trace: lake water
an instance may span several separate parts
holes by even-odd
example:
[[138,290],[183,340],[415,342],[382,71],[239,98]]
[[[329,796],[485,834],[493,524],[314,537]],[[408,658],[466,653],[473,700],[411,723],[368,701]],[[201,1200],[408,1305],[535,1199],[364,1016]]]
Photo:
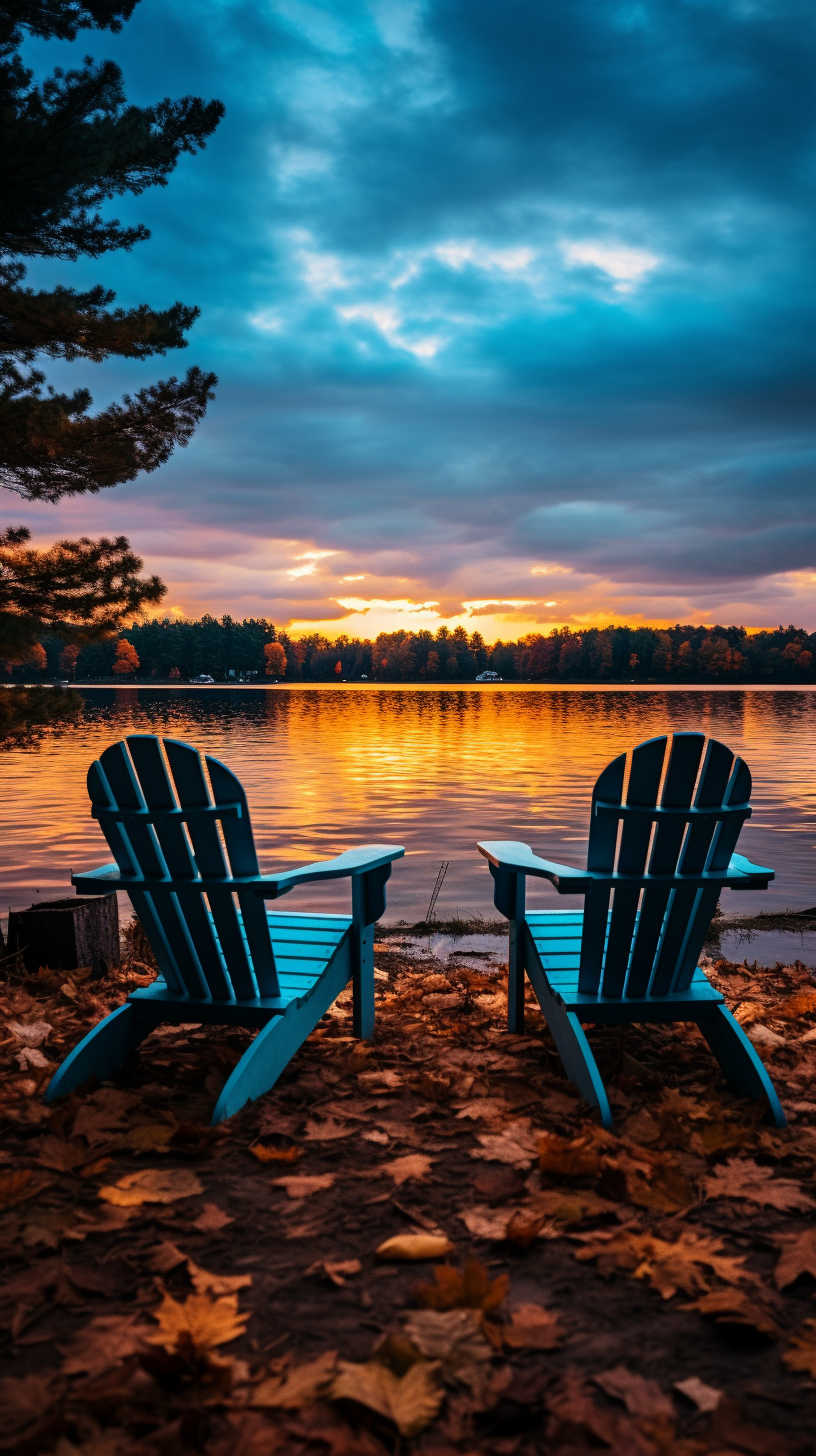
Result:
[[[89,815],[85,779],[88,766],[104,747],[129,732],[151,732],[183,739],[227,761],[246,787],[263,870],[267,871],[333,855],[345,847],[372,841],[405,844],[407,857],[396,865],[388,887],[388,921],[423,919],[441,861],[450,861],[436,909],[437,917],[493,913],[489,871],[473,846],[479,838],[520,839],[551,859],[584,864],[590,791],[599,772],[617,753],[661,732],[695,730],[716,736],[745,757],[754,777],[754,817],[743,829],[739,849],[753,860],[776,868],[777,878],[765,894],[723,894],[725,914],[816,905],[816,693],[811,690],[670,690],[520,686],[450,688],[370,687],[222,689],[83,689],[84,716],[68,728],[49,731],[36,746],[11,748],[0,754],[3,808],[0,842],[0,904],[4,910],[69,891],[69,873],[110,860],[103,836]],[[287,898],[286,907],[343,909],[347,890],[332,886],[316,895],[308,888]],[[540,882],[530,882],[532,903],[556,905],[557,897]],[[752,941],[749,958],[763,954]]]

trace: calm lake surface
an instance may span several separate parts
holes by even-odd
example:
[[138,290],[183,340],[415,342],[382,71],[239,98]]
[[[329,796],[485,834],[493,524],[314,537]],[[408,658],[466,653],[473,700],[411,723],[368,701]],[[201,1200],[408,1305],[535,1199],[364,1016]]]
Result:
[[[744,828],[738,848],[756,862],[774,867],[778,878],[765,894],[723,894],[724,913],[816,905],[816,692],[789,690],[667,690],[528,687],[398,688],[363,687],[227,689],[83,689],[84,717],[64,730],[49,731],[38,744],[0,753],[3,804],[0,843],[0,901],[3,911],[69,891],[69,874],[110,860],[103,837],[90,815],[84,777],[90,763],[107,745],[131,731],[179,737],[225,760],[246,787],[263,870],[331,856],[346,847],[373,841],[405,844],[407,852],[388,882],[388,921],[423,919],[441,861],[451,862],[435,912],[494,915],[488,869],[473,847],[478,838],[522,839],[548,858],[584,864],[590,792],[598,773],[614,755],[662,732],[694,730],[716,736],[745,757],[754,778],[754,817]],[[344,909],[346,890],[332,886],[315,895],[310,887],[288,897],[287,909]],[[556,905],[555,893],[530,881],[533,903]]]

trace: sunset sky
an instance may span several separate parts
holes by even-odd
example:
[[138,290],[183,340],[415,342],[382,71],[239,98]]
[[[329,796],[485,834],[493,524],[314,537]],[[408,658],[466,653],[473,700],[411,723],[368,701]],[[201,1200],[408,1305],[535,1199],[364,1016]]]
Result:
[[492,640],[565,623],[709,621],[816,626],[813,153],[816,14],[811,0],[367,0],[143,0],[119,36],[83,32],[75,45],[29,42],[25,53],[38,72],[89,54],[121,63],[130,100],[143,103],[191,92],[225,101],[226,117],[204,154],[181,162],[167,189],[119,201],[107,213],[148,223],[153,237],[126,255],[31,267],[31,282],[107,283],[122,304],[196,302],[203,310],[187,351],[143,364],[48,366],[54,383],[89,383],[98,404],[196,362],[221,376],[216,400],[192,444],[160,471],[124,487],[53,507],[4,502],[3,521],[30,524],[39,543],[61,535],[123,533],[168,584],[167,611],[262,616],[290,629],[371,636],[381,629],[463,623]]

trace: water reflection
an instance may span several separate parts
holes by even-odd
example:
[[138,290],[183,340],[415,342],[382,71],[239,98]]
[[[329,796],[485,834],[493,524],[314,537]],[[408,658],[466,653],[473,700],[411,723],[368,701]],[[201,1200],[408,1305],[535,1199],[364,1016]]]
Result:
[[[408,851],[389,884],[389,919],[414,919],[424,913],[440,860],[451,861],[436,913],[492,913],[489,876],[472,846],[477,838],[521,838],[554,858],[583,863],[590,789],[601,768],[618,752],[660,732],[692,729],[716,735],[745,756],[753,772],[755,816],[744,831],[740,847],[754,859],[777,868],[777,881],[765,895],[726,896],[727,912],[816,904],[813,870],[816,823],[816,749],[813,692],[584,690],[540,688],[374,689],[175,690],[133,688],[85,691],[83,719],[65,730],[51,729],[39,743],[3,754],[4,801],[0,872],[3,907],[29,904],[37,890],[50,894],[65,887],[71,868],[86,868],[109,857],[97,825],[89,818],[85,782],[87,767],[105,746],[127,732],[153,732],[185,739],[229,762],[247,788],[262,863],[266,869],[329,855],[347,845],[373,840],[404,842]],[[319,899],[327,907],[344,903],[342,888]],[[534,894],[535,903],[555,903],[543,888]],[[305,890],[291,905],[317,904]]]

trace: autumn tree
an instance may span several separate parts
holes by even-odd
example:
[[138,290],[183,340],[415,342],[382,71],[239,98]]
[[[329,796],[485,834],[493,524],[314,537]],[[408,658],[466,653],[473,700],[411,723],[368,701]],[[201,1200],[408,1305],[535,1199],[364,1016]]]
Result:
[[265,675],[280,678],[285,676],[287,665],[286,653],[280,642],[275,641],[265,644],[264,649]]
[[119,675],[134,674],[139,670],[140,662],[137,652],[131,643],[125,639],[121,639],[117,644],[113,667],[113,672]]
[[[144,303],[130,309],[114,308],[115,294],[103,287],[34,289],[25,285],[28,260],[36,257],[72,261],[130,247],[150,237],[147,228],[103,216],[99,207],[116,196],[165,185],[181,154],[200,150],[223,116],[222,103],[189,96],[142,107],[127,103],[121,71],[113,62],[85,59],[79,69],[57,70],[38,83],[18,54],[25,34],[71,41],[84,29],[120,30],[139,0],[15,0],[0,11],[0,482],[25,500],[56,502],[64,497],[108,488],[160,467],[178,445],[186,445],[213,395],[215,376],[193,365],[181,379],[173,375],[91,414],[92,395],[83,384],[69,392],[50,386],[38,360],[101,361],[113,356],[143,360],[186,346],[186,335],[200,311],[180,302],[157,312]],[[38,573],[44,590],[36,595],[34,549],[24,551],[28,584],[25,610],[16,603],[13,586],[0,603],[3,636],[23,648],[37,622],[41,631],[57,624],[47,585],[52,569],[59,567],[64,636],[87,637],[121,623],[126,612],[158,599],[163,589],[157,578],[139,579],[140,564],[124,538],[60,544],[44,555]],[[4,549],[12,552],[29,539],[19,529],[3,536]],[[111,591],[112,565],[124,584],[117,604]]]

